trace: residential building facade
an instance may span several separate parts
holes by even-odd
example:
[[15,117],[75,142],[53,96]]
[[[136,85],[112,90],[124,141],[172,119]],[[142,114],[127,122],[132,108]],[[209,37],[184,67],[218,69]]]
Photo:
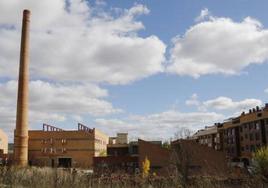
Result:
[[231,118],[222,123],[215,124],[215,126],[213,127],[206,128],[197,132],[193,137],[199,143],[203,145],[207,145],[208,147],[212,147],[217,150],[222,150],[226,153],[226,157],[233,161],[242,161],[246,164],[249,164],[254,152],[260,148],[268,145],[268,104],[261,108],[257,106],[256,108],[250,109],[247,113],[243,112],[239,117]]

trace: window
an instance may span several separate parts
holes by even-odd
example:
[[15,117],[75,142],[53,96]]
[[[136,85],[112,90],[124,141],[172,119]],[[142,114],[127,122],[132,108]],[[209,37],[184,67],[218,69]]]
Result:
[[255,138],[256,140],[260,140],[260,134],[259,133],[255,133]]
[[249,125],[249,129],[250,131],[253,127],[252,128],[252,123],[250,123]]
[[67,140],[65,139],[63,139],[61,140],[62,144],[66,144],[67,142]]
[[240,132],[243,132],[243,127],[241,126],[240,128],[239,126]]
[[260,124],[258,123],[256,123],[256,129],[259,130],[260,128]]
[[244,128],[247,129],[247,124],[246,125],[245,123]]
[[235,135],[235,129],[232,129],[232,135]]
[[241,151],[243,152],[244,151],[244,147],[241,147]]
[[255,151],[255,146],[253,145],[250,146],[250,151],[253,152]]
[[257,116],[258,117],[262,117],[262,113],[258,113]]
[[248,134],[245,134],[245,139],[248,139]]
[[241,135],[240,140],[243,141],[243,136],[242,137]]
[[251,132],[250,137],[250,141],[254,140],[253,139],[253,134]]
[[245,147],[247,151],[249,150],[249,146],[247,144],[246,147]]

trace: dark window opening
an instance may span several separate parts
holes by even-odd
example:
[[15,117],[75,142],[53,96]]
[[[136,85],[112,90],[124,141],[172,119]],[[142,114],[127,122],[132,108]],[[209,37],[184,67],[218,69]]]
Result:
[[250,137],[250,141],[254,140],[253,139],[253,134],[251,132]]

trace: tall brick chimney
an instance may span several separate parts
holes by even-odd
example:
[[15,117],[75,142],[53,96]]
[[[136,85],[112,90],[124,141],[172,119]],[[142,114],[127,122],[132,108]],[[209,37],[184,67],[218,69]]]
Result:
[[28,93],[29,71],[29,38],[30,16],[30,10],[23,10],[22,30],[21,39],[20,58],[19,73],[18,86],[17,107],[16,126],[14,138],[14,161],[16,165],[21,166],[28,166]]

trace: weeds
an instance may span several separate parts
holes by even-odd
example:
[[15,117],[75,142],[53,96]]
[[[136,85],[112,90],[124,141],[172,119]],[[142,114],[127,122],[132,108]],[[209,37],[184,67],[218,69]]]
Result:
[[[77,170],[64,169],[42,168],[33,167],[29,168],[5,167],[0,167],[0,187],[43,188],[122,188],[120,187],[127,188],[129,187],[134,188],[178,188],[185,187],[185,185],[177,181],[179,179],[174,176],[164,177],[153,175],[148,175],[148,177],[144,178],[140,175],[130,175],[122,173],[114,174],[109,173],[98,176]],[[186,187],[192,188],[225,188],[246,187],[244,188],[257,187],[264,188],[268,186],[263,183],[261,179],[255,178],[249,178],[242,180],[217,179],[210,177],[191,177]]]

